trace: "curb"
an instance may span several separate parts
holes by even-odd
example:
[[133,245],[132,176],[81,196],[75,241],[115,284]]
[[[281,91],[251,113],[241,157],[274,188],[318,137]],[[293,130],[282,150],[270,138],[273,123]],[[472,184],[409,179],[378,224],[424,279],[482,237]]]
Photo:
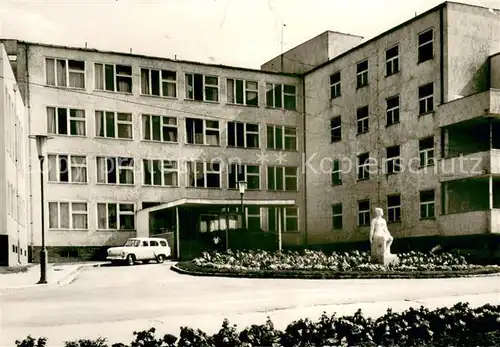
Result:
[[179,263],[171,266],[170,269],[175,272],[184,275],[203,277],[217,277],[236,278],[259,279],[323,279],[327,280],[350,279],[406,279],[435,279],[458,278],[496,277],[500,277],[500,272],[477,274],[445,273],[437,273],[433,276],[419,273],[387,273],[383,274],[379,273],[332,273],[329,275],[317,273],[292,274],[276,272],[272,273],[268,272],[260,273],[255,272],[251,273],[237,272],[212,272],[192,271],[183,269],[177,266]]
[[10,287],[0,288],[0,295],[8,294],[16,292],[21,292],[23,291],[37,288],[38,289],[44,289],[55,288],[69,284],[75,280],[75,279],[81,271],[87,268],[94,267],[99,267],[103,264],[99,263],[100,264],[82,264],[78,266],[74,269],[62,277],[62,278],[55,282],[44,284],[35,284],[23,285],[14,287]]

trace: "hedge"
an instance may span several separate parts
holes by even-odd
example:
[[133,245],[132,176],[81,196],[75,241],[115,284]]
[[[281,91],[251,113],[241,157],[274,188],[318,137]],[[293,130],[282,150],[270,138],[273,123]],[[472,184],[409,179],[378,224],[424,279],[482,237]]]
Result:
[[[395,313],[389,309],[386,314],[376,319],[366,318],[359,309],[354,315],[338,317],[324,313],[318,320],[302,319],[293,322],[283,331],[277,330],[269,318],[265,324],[251,326],[239,331],[235,325],[231,326],[228,321],[224,320],[222,327],[216,334],[210,335],[198,329],[181,326],[179,338],[169,333],[159,338],[155,337],[155,329],[133,333],[136,339],[128,345],[121,343],[116,343],[109,346],[104,338],[93,340],[81,340],[65,342],[65,347],[185,347],[189,346],[202,347],[244,347],[261,346],[282,347],[357,346],[369,347],[382,346],[392,347],[401,346],[443,347],[454,346],[500,346],[500,305],[487,305],[471,309],[467,303],[459,303],[452,307],[430,310],[423,307],[417,309],[411,308],[401,313]],[[45,347],[47,342],[45,338],[36,339],[28,336],[24,341],[16,341],[16,347]]]

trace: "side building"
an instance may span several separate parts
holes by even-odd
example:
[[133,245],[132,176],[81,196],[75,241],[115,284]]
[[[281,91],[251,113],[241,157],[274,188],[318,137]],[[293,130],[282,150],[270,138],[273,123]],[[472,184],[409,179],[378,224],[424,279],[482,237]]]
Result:
[[[396,239],[395,247],[407,247],[424,240],[427,245],[442,241],[443,236],[471,247],[476,240],[494,246],[493,239],[484,235],[500,234],[500,142],[500,92],[498,88],[500,40],[500,10],[446,2],[306,72],[304,76],[305,120],[307,170],[306,187],[307,242],[311,245],[367,241],[374,208],[378,206],[384,208],[390,231]],[[315,52],[316,47],[310,47],[309,52]]]
[[28,223],[28,183],[29,178],[26,147],[28,135],[28,127],[25,109],[14,74],[11,67],[11,60],[16,58],[8,56],[2,44],[0,44],[0,145],[0,266],[26,265],[28,261],[28,246],[30,242],[30,227]]
[[[303,104],[301,79],[297,75],[270,73],[254,70],[134,55],[16,41],[5,41],[11,55],[17,55],[17,76],[22,94],[28,107],[31,133],[50,133],[53,137],[46,145],[47,158],[45,191],[46,239],[51,261],[61,258],[92,258],[110,246],[123,244],[129,237],[174,232],[172,243],[177,255],[188,255],[197,252],[194,242],[203,232],[238,226],[240,203],[238,181],[247,181],[247,189],[244,195],[245,225],[252,229],[275,232],[282,230],[282,245],[303,243],[304,183],[300,174],[302,145]],[[40,178],[31,174],[34,249],[41,244],[40,212]],[[37,166],[37,157],[31,154],[31,167]]]

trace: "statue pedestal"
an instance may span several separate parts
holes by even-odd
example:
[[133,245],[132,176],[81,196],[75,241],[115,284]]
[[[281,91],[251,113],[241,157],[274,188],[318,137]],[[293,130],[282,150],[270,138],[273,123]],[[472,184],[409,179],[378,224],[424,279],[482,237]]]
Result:
[[376,254],[372,254],[371,259],[373,263],[379,264],[384,266],[393,265],[398,265],[399,263],[399,258],[397,255],[393,254],[386,254],[380,255]]
[[382,236],[377,236],[373,238],[373,242],[371,245],[371,259],[372,263],[374,263],[386,266],[391,265],[395,265],[399,264],[399,259],[397,255],[389,253],[386,247],[386,238]]

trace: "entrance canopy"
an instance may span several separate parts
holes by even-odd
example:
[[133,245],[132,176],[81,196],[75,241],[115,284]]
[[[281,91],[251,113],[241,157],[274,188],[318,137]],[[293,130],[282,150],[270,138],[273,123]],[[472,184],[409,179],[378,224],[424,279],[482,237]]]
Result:
[[[184,198],[159,205],[146,208],[137,211],[137,237],[148,237],[149,233],[149,213],[182,206],[186,207],[193,206],[240,206],[242,200],[238,199],[208,199]],[[274,207],[280,207],[295,206],[295,200],[272,200],[268,199],[264,200],[246,199],[243,202],[245,206]]]

